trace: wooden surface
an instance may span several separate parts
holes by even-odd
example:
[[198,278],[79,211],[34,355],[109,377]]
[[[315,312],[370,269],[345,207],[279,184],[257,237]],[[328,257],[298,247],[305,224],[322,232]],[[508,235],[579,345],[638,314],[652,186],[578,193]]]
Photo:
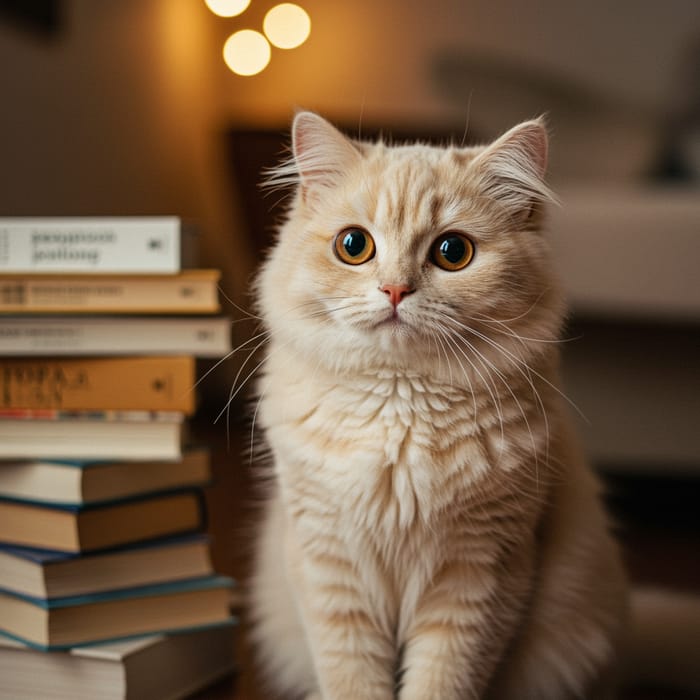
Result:
[[[700,593],[700,535],[695,508],[685,518],[683,511],[700,493],[700,481],[685,485],[680,503],[668,498],[652,512],[644,510],[655,506],[634,501],[628,484],[616,484],[615,489],[620,497],[612,504],[619,523],[620,535],[631,576],[634,582],[660,584]],[[257,507],[248,458],[241,456],[248,450],[250,435],[247,429],[233,424],[228,441],[226,426],[199,418],[195,433],[213,447],[214,484],[208,491],[207,498],[214,564],[220,573],[233,576],[240,581],[245,581],[249,573]],[[246,636],[246,624],[243,616],[237,647],[238,674],[227,678],[194,696],[198,700],[267,700],[268,696],[261,690],[261,680],[256,674]],[[690,700],[699,696],[664,689],[640,688],[625,692],[620,700]],[[658,511],[665,507],[667,514]]]

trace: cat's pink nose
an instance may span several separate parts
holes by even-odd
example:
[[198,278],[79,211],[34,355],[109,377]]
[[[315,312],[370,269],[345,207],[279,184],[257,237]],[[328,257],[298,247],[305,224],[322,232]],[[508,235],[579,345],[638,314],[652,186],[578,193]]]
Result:
[[401,301],[407,296],[415,291],[414,289],[407,285],[386,284],[380,287],[380,290],[388,295],[393,307],[396,308]]

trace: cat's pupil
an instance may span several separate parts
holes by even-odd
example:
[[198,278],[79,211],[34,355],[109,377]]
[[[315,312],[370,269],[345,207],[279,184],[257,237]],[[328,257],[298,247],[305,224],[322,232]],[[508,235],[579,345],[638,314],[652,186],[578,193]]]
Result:
[[361,231],[355,230],[353,231],[349,231],[345,236],[343,240],[343,246],[349,256],[356,257],[362,254],[367,244],[367,240],[365,234]]
[[463,239],[457,236],[452,236],[444,238],[439,247],[440,252],[444,259],[453,264],[457,264],[463,260],[467,252],[465,243]]

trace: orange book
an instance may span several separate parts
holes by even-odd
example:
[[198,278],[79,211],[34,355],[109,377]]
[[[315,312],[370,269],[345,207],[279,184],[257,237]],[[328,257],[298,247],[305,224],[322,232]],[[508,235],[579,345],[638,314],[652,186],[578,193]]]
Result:
[[193,413],[195,406],[195,359],[190,356],[157,356],[153,357],[131,357],[26,359],[0,358],[0,409],[53,409],[65,411],[101,411],[105,410],[128,411],[175,411],[187,414]]
[[187,270],[173,275],[95,274],[38,274],[34,275],[4,274],[0,277],[0,313],[65,313],[180,314],[213,313],[219,311],[218,292],[219,270]]

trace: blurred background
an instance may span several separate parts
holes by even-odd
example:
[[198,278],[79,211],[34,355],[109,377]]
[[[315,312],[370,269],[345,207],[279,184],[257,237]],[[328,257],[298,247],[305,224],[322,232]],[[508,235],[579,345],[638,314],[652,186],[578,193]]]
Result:
[[[579,421],[589,455],[609,480],[611,499],[630,522],[675,527],[672,537],[649,536],[638,549],[630,533],[628,541],[636,575],[656,580],[684,567],[684,584],[700,587],[697,559],[700,465],[700,15],[698,0],[562,2],[558,0],[383,0],[297,0],[311,19],[310,37],[295,50],[272,48],[268,67],[254,76],[235,75],[224,62],[221,49],[229,36],[242,29],[259,29],[276,0],[253,0],[241,15],[227,18],[215,15],[201,0],[0,0],[0,216],[177,214],[197,223],[201,266],[223,270],[224,311],[234,319],[244,315],[232,305],[248,308],[250,282],[279,213],[278,202],[258,192],[262,169],[282,157],[295,108],[315,109],[352,135],[387,134],[471,143],[489,140],[520,120],[546,113],[552,134],[550,179],[563,204],[551,213],[548,229],[573,311],[563,352],[566,390],[588,419]],[[239,361],[233,358],[201,386],[216,413],[224,404]],[[225,528],[230,507],[225,492],[213,527]],[[234,343],[243,342],[250,330],[234,324]],[[236,535],[219,539],[234,548]],[[235,445],[226,460],[236,462]]]
[[[277,161],[286,143],[286,130],[296,107],[315,109],[352,134],[384,133],[472,142],[491,139],[516,122],[546,112],[552,133],[550,178],[564,205],[552,213],[550,233],[574,310],[569,335],[583,338],[566,346],[566,372],[569,389],[591,424],[581,424],[595,460],[609,465],[693,471],[700,463],[700,375],[696,325],[700,318],[700,197],[700,4],[695,0],[562,3],[557,0],[477,0],[301,1],[312,22],[309,39],[296,50],[273,49],[268,67],[251,77],[236,76],[223,61],[222,48],[228,36],[241,29],[260,29],[273,0],[254,0],[241,15],[218,17],[200,0],[0,0],[0,215],[177,214],[195,221],[200,231],[200,264],[223,268],[223,291],[236,303],[247,308],[249,283],[274,224],[276,202],[259,194],[260,169]],[[225,396],[235,360],[203,391]]]

